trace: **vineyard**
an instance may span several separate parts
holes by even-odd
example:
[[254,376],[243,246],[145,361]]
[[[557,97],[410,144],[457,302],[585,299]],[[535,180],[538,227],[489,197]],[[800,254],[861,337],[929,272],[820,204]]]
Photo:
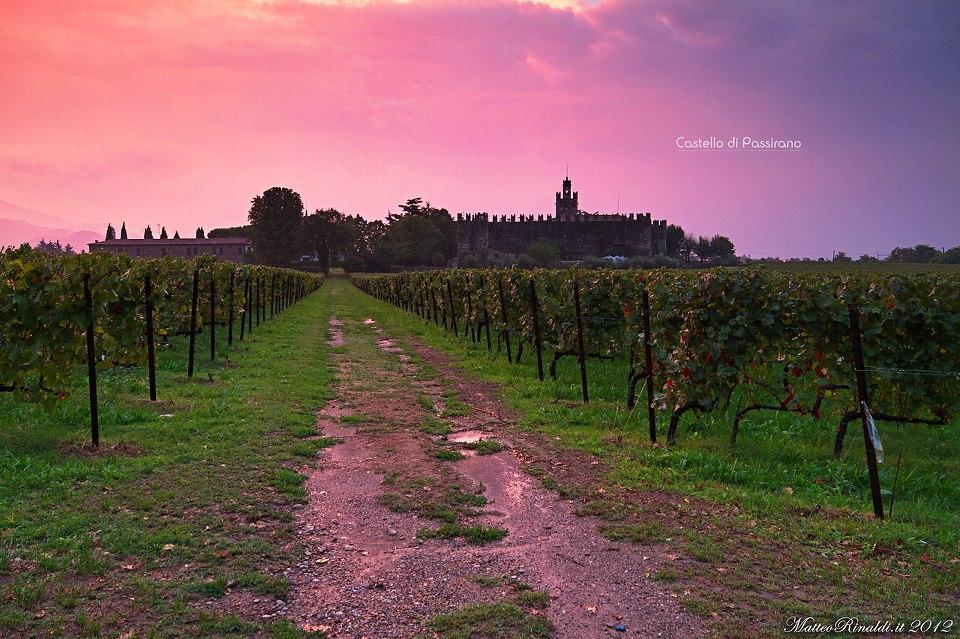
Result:
[[208,256],[189,260],[169,258],[146,260],[102,253],[53,256],[27,248],[6,250],[0,258],[0,392],[16,394],[20,399],[50,405],[66,397],[70,379],[81,366],[87,366],[92,439],[98,445],[96,369],[146,365],[151,399],[156,400],[155,349],[167,346],[175,335],[189,336],[189,354],[183,370],[192,377],[199,333],[209,334],[209,358],[216,358],[216,330],[226,330],[229,345],[321,285],[322,277],[284,269],[225,263]]
[[353,277],[356,287],[505,355],[509,363],[535,357],[539,377],[558,375],[565,357],[577,361],[582,401],[590,401],[590,360],[604,360],[605,370],[614,364],[622,373],[621,396],[629,409],[640,405],[654,442],[663,430],[670,444],[680,436],[683,415],[734,409],[729,429],[732,446],[752,415],[762,411],[787,412],[813,420],[828,419],[835,430],[835,454],[841,452],[849,423],[862,422],[875,514],[884,516],[875,464],[884,460],[876,422],[892,422],[930,429],[949,424],[960,408],[960,277],[956,273],[902,275],[799,273],[739,270],[683,271],[514,271],[464,270]]

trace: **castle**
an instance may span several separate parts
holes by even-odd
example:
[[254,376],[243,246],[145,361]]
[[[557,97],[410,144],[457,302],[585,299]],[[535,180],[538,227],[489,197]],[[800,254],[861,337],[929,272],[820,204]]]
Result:
[[578,193],[572,190],[571,180],[567,176],[562,182],[562,191],[556,193],[555,216],[533,215],[518,215],[458,214],[456,222],[458,262],[467,256],[495,260],[513,259],[525,253],[532,243],[543,240],[552,242],[558,246],[564,259],[579,259],[589,256],[602,256],[609,255],[649,257],[666,253],[666,220],[651,220],[651,213],[611,214],[586,213],[579,210]]

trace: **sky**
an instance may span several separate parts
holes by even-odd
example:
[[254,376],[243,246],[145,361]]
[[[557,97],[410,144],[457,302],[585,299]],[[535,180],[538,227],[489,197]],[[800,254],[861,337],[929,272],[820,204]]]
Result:
[[[362,1],[232,0],[0,0],[0,200],[73,220],[125,223],[129,229],[162,224],[171,232],[244,224],[251,198],[274,185],[296,189],[309,209],[333,207],[374,220],[415,195],[453,212],[553,213],[554,196],[567,169],[585,211],[649,212],[698,235],[729,235],[741,254],[791,256],[876,253],[919,242],[950,247],[960,242],[960,3],[952,0],[841,2],[598,0],[454,0]],[[678,149],[679,138],[799,140],[799,150]]]

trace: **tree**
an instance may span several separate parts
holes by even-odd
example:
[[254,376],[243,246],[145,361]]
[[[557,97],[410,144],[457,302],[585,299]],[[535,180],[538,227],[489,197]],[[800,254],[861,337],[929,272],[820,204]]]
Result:
[[350,217],[343,214],[335,209],[317,210],[314,214],[305,216],[300,224],[299,243],[303,250],[315,254],[324,273],[329,273],[331,258],[336,262],[341,262],[349,250],[357,245],[361,238],[360,226]]
[[697,244],[696,239],[692,236],[685,236],[680,242],[678,249],[678,258],[679,258],[686,262],[690,262],[692,259],[692,255],[696,248]]
[[539,266],[547,268],[555,266],[562,256],[560,247],[550,240],[539,240],[530,244],[527,249],[526,254]]
[[204,239],[205,237],[205,233],[202,227],[198,227],[196,231],[196,236],[194,236],[198,239]]
[[891,253],[885,261],[903,263],[928,263],[938,256],[939,252],[933,247],[925,244],[920,244],[910,248],[906,248],[896,247]]
[[694,252],[695,252],[701,264],[711,258],[713,254],[710,240],[704,237],[697,237]]
[[178,231],[175,231],[174,238],[172,239],[181,239]]
[[64,247],[61,244],[58,239],[52,242],[48,242],[41,238],[36,246],[38,250],[51,255],[66,254],[70,255],[75,254],[73,247],[69,244]]
[[720,235],[715,235],[710,240],[710,252],[713,257],[720,260],[730,260],[736,256],[734,244],[728,237]]
[[150,226],[148,225],[145,229],[143,238],[146,239],[154,239],[152,230]]
[[[418,215],[428,220],[441,232],[443,239],[441,251],[445,259],[449,259],[455,257],[457,253],[456,240],[456,225],[453,218],[447,209],[432,207],[429,202],[424,204],[419,196],[408,200],[403,204],[398,205],[406,215]],[[389,219],[397,216],[388,216]]]
[[116,233],[114,228],[109,222],[107,227],[105,239],[108,240],[112,240],[116,239]]
[[444,236],[429,219],[418,215],[402,215],[391,220],[383,243],[385,255],[393,265],[415,266],[420,265],[441,265],[446,261],[443,254]]
[[853,261],[851,257],[849,257],[845,252],[841,251],[835,254],[833,258],[833,262],[838,263],[849,263]]
[[206,234],[208,238],[249,238],[250,228],[247,224],[243,226],[229,227],[212,229],[211,231]]
[[125,226],[125,222],[123,222],[122,225],[120,233],[120,239],[124,240],[128,239],[127,231]]
[[956,264],[960,264],[960,246],[946,250],[933,260],[935,263]]
[[296,252],[296,239],[303,216],[303,204],[300,195],[291,189],[282,187],[274,187],[253,198],[248,218],[250,223],[250,235],[255,260],[260,263],[276,266],[288,266]]
[[666,228],[666,239],[667,255],[674,257],[680,257],[682,252],[684,242],[687,237],[683,229],[677,225],[670,224]]
[[161,239],[168,239],[168,236],[165,227],[161,227],[160,238]]

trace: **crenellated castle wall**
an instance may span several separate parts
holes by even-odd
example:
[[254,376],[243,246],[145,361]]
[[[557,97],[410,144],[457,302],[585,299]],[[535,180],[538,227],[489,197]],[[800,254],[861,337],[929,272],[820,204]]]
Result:
[[457,215],[457,236],[458,258],[469,255],[515,257],[525,253],[530,245],[540,240],[547,240],[559,245],[565,259],[580,259],[587,256],[615,255],[648,257],[666,253],[666,221],[652,220],[649,213],[608,215],[580,213],[559,218],[541,215],[489,215],[485,213]]

